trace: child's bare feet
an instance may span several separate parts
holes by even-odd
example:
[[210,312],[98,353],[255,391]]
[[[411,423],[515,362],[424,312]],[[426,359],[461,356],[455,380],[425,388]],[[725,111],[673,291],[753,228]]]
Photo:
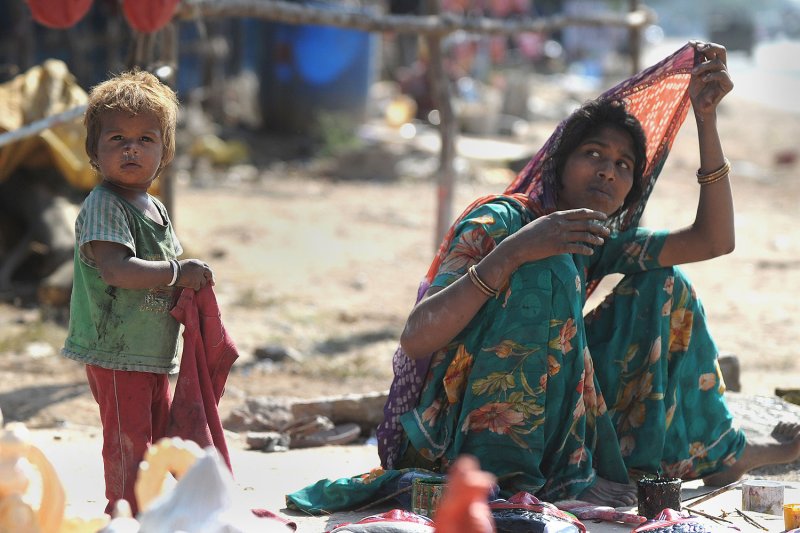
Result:
[[494,531],[494,522],[488,503],[488,496],[495,482],[495,478],[492,474],[480,470],[479,462],[473,456],[460,456],[449,469],[447,483],[441,500],[434,517],[436,533],[490,533]]
[[618,483],[597,476],[594,484],[590,487],[584,490],[578,497],[579,500],[595,504],[616,507],[627,507],[635,504],[637,500],[637,490],[635,485]]
[[703,478],[704,484],[712,486],[723,486],[738,480],[747,472],[755,468],[771,465],[789,463],[800,459],[800,422],[782,422],[777,423],[771,434],[774,440],[748,441],[744,451],[738,461],[729,468],[721,472]]

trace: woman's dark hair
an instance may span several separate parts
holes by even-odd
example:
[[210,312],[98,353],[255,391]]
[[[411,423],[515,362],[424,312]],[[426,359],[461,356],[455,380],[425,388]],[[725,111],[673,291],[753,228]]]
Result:
[[643,129],[637,118],[628,112],[624,102],[620,100],[596,99],[586,103],[571,114],[565,122],[559,141],[549,158],[548,166],[553,174],[551,178],[556,186],[556,192],[562,188],[562,173],[568,157],[584,140],[604,127],[611,126],[626,132],[632,137],[635,161],[634,165],[632,186],[619,212],[625,211],[628,207],[638,202],[643,194],[643,175],[647,161],[646,152],[647,140]]

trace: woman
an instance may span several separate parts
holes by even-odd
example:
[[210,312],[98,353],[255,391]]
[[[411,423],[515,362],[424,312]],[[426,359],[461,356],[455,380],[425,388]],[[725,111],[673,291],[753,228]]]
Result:
[[[429,273],[430,285],[410,315],[401,338],[401,349],[410,360],[429,360],[419,398],[407,410],[390,400],[379,441],[384,466],[443,469],[460,454],[471,454],[507,488],[527,491],[549,501],[574,497],[601,504],[630,505],[636,500],[629,474],[662,473],[719,484],[737,479],[747,470],[766,464],[792,461],[800,456],[800,441],[796,425],[781,428],[788,442],[754,445],[735,429],[722,396],[724,385],[702,308],[688,280],[674,265],[711,259],[734,249],[734,217],[729,171],[716,126],[716,107],[733,86],[726,68],[726,49],[715,44],[693,43],[670,57],[669,69],[681,73],[679,62],[689,60],[681,96],[672,99],[675,113],[664,113],[662,105],[625,104],[659,78],[664,62],[632,82],[628,97],[619,89],[585,105],[570,116],[508,191],[520,192],[477,201],[452,229]],[[653,232],[635,226],[685,112],[686,97],[691,101],[700,140],[699,197],[694,224],[678,230]],[[587,295],[603,276],[614,271],[626,275],[604,302],[584,319],[583,308]],[[414,381],[414,371],[397,372],[394,386]],[[393,419],[399,423],[393,440],[386,436]],[[641,124],[630,108],[637,106]]]

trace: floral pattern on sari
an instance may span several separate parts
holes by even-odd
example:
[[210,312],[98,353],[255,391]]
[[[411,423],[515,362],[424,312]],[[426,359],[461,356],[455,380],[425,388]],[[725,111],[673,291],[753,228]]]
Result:
[[[548,500],[574,497],[593,483],[596,474],[617,482],[627,482],[629,470],[677,472],[687,479],[719,470],[738,457],[744,447],[743,435],[732,429],[717,378],[716,349],[703,324],[701,308],[690,286],[672,268],[661,268],[656,261],[665,234],[635,228],[608,240],[595,256],[558,256],[521,266],[511,278],[503,298],[490,299],[457,338],[434,356],[417,407],[400,418],[409,443],[423,456],[447,464],[464,452],[479,457],[482,468],[506,478],[509,490],[526,490]],[[432,286],[446,286],[456,280],[507,236],[517,231],[533,217],[523,206],[509,199],[482,205],[464,218]],[[612,272],[627,274],[608,297],[584,319],[583,310],[588,278]],[[692,375],[695,386],[690,392],[677,387]],[[614,399],[612,407],[606,406],[606,396]]]

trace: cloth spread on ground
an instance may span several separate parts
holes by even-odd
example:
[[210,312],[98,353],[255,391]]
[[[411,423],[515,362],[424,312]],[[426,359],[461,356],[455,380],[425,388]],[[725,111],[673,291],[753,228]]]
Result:
[[381,501],[407,509],[411,507],[411,488],[415,479],[426,478],[441,478],[439,474],[422,469],[383,470],[379,467],[369,472],[356,476],[334,480],[324,479],[292,493],[286,496],[287,508],[300,510],[312,514],[325,514],[354,509]]
[[[560,509],[549,503],[541,501],[529,493],[520,492],[507,499],[497,499],[490,495],[487,502],[500,531],[546,531],[550,530],[582,532],[586,531],[584,524],[573,514]],[[403,508],[395,508],[383,513],[366,517],[354,523],[344,523],[336,526],[329,532],[377,532],[382,531],[419,533],[435,531],[433,523],[429,518],[410,512],[408,504],[392,499],[390,504],[401,504]],[[366,484],[375,482],[381,493],[397,489],[394,494],[410,487],[409,483],[416,479],[432,475],[423,471],[407,471],[402,473],[395,471],[382,473],[369,479]],[[323,513],[320,509],[305,508],[301,510],[317,513]],[[553,527],[554,522],[561,523],[559,528]],[[297,500],[288,500],[294,505]],[[350,509],[356,503],[351,501]],[[349,482],[351,477],[346,484],[352,486]]]
[[[673,54],[649,68],[606,91],[600,98],[625,100],[628,108],[640,121],[647,137],[647,163],[643,178],[643,194],[640,203],[622,212],[611,221],[611,228],[621,230],[636,226],[676,135],[688,111],[690,104],[687,90],[691,72],[696,60],[695,50],[688,44]],[[409,359],[399,346],[393,358],[394,377],[384,411],[384,420],[376,430],[381,464],[386,468],[393,468],[401,453],[403,444],[400,416],[417,406],[430,365],[432,356],[416,360]],[[552,173],[546,172],[548,159],[559,142],[563,127],[563,121],[544,145],[506,190],[505,195],[521,196],[537,216],[555,211],[555,195],[552,185]],[[424,295],[450,247],[457,225],[464,216],[497,196],[489,196],[477,200],[467,207],[448,233],[418,290],[417,301]],[[591,291],[597,281],[587,288]]]
[[634,529],[631,533],[709,533],[714,532],[719,533],[741,531],[734,524],[727,525],[698,516],[694,516],[687,512],[680,512],[667,508],[662,511],[658,516]]
[[366,517],[354,523],[346,523],[340,524],[331,529],[328,533],[435,533],[433,521],[423,516],[400,509],[393,509],[384,513]]
[[171,410],[167,436],[175,436],[194,441],[203,448],[213,444],[231,469],[230,457],[218,411],[219,401],[223,393],[228,374],[234,362],[238,357],[238,353],[222,322],[219,308],[212,287],[208,285],[197,292],[189,288],[184,289],[171,313],[174,318],[184,325],[182,357]]
[[612,507],[592,504],[588,502],[577,500],[562,500],[555,502],[554,505],[561,510],[566,511],[583,521],[588,521],[592,520],[596,521],[615,522],[638,525],[647,521],[647,518],[631,512],[626,512],[618,511]]

